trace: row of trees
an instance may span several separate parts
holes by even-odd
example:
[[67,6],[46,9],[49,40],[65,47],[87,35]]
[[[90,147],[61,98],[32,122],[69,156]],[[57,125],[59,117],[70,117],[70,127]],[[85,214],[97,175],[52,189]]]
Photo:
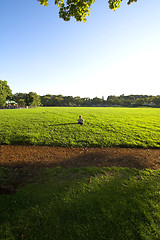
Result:
[[35,93],[32,92],[28,94],[21,93],[17,93],[13,95],[13,99],[18,102],[19,106],[23,107],[26,106],[78,106],[105,106],[107,107],[112,106],[133,107],[145,106],[152,107],[160,107],[160,96],[136,95],[132,95],[124,96],[126,95],[116,96],[108,96],[107,100],[104,100],[104,97],[100,98],[96,97],[92,99],[90,98],[84,98],[69,96],[57,95],[53,95],[47,94],[49,95],[40,96]]
[[126,96],[124,95],[116,96],[110,95],[112,96],[108,96],[107,100],[104,100],[104,97],[100,98],[96,97],[92,99],[87,97],[88,98],[82,98],[78,96],[76,97],[70,96],[56,95],[52,95],[48,94],[43,96],[41,96],[34,92],[24,93],[20,93],[12,94],[12,90],[10,88],[7,83],[7,81],[4,81],[0,80],[0,107],[5,107],[6,103],[6,100],[13,100],[17,102],[19,106],[20,107],[24,107],[28,106],[32,107],[39,106],[115,106],[132,107],[147,106],[156,107],[160,107],[160,96],[142,95],[130,95]]
[[106,102],[103,98],[99,98],[95,97],[96,98],[91,99],[87,97],[88,98],[80,98],[79,96],[75,97],[71,96],[55,95],[44,95],[46,96],[41,96],[41,102],[43,106],[88,106],[101,105],[105,105],[106,103]]
[[145,106],[156,107],[160,107],[160,96],[142,95],[132,95],[124,96],[126,95],[121,95],[119,96],[109,96],[107,100],[107,105],[110,106],[116,106],[133,107]]
[[13,95],[12,99],[18,103],[19,107],[32,106],[30,107],[39,106],[99,106],[106,105],[106,100],[105,102],[104,98],[98,98],[96,97],[92,99],[88,98],[83,98],[70,96],[56,95],[52,95],[48,94],[43,96],[36,95],[38,94],[31,92],[29,93],[19,93],[13,94]]

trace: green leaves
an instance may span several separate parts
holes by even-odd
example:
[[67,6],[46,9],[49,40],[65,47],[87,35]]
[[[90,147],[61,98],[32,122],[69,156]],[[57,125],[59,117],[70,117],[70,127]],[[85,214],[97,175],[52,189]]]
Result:
[[119,8],[122,0],[110,0],[108,1],[109,5],[109,8],[113,10],[114,11],[118,8]]
[[6,103],[6,99],[9,98],[9,100],[12,96],[12,92],[10,88],[7,83],[7,81],[4,81],[0,80],[0,106],[3,107],[4,107]]
[[[118,8],[119,8],[122,1],[123,0],[109,0],[108,2],[109,4],[109,8],[113,10],[114,11]],[[130,0],[126,3],[129,5],[134,2],[137,2],[137,0]]]
[[45,6],[49,5],[48,4],[48,0],[36,0],[40,2],[40,4],[44,5]]
[[59,17],[64,19],[65,21],[69,21],[71,17],[73,17],[78,21],[80,22],[83,21],[85,22],[86,21],[86,17],[89,16],[90,10],[90,6],[96,1],[94,0],[84,0],[86,1],[78,0],[67,0],[65,4],[63,0],[56,0],[55,3],[60,8],[59,13]]
[[[60,0],[55,0],[55,6],[56,4],[59,8],[59,17],[63,19],[65,21],[69,21],[71,17],[73,17],[79,22],[83,21],[86,22],[86,17],[89,16],[91,5],[96,1],[94,0],[66,0],[68,1]],[[122,0],[108,0],[109,6],[109,8],[113,10],[113,11],[120,7]],[[48,4],[48,0],[36,0],[39,1],[41,5],[47,6]],[[127,3],[128,5],[134,2],[137,2],[137,0],[129,0]]]
[[134,2],[137,2],[137,0],[129,0],[127,4],[129,5]]

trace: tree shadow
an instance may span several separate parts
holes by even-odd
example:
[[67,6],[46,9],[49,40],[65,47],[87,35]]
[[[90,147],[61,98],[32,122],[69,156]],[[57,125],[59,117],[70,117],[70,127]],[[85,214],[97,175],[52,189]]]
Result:
[[[34,176],[38,173],[40,169],[45,167],[52,168],[58,167],[67,168],[97,167],[123,167],[140,169],[140,170],[148,168],[154,169],[154,167],[160,168],[160,161],[158,161],[159,151],[157,150],[152,150],[152,152],[148,152],[148,150],[136,149],[137,150],[129,149],[125,150],[122,155],[121,149],[116,148],[110,149],[88,148],[73,149],[48,147],[46,148],[42,146],[28,146],[21,146],[21,152],[17,151],[20,147],[16,146],[12,146],[15,153],[11,152],[5,153],[0,162],[0,166],[9,170],[10,171],[6,170],[7,176],[9,176],[9,181],[8,180],[7,184],[0,183],[0,193],[14,193],[20,184],[24,184],[32,180]],[[155,153],[155,158],[149,155],[154,151]],[[10,177],[9,175],[11,169],[12,173]]]
[[79,123],[64,123],[62,124],[56,124],[53,126],[59,126],[72,125],[77,125]]
[[[65,168],[79,167],[77,168],[86,167],[116,167],[135,168],[141,170],[148,168],[152,168],[152,166],[150,162],[146,161],[146,159],[138,156],[133,156],[130,154],[126,154],[122,156],[114,155],[112,157],[110,153],[102,152],[87,152],[83,151],[80,154],[71,158],[64,158],[62,161],[56,162],[49,164],[49,166],[55,167],[59,166]],[[159,162],[159,166],[160,168],[160,164]]]
[[[54,232],[54,236],[59,240],[65,232],[65,239],[85,239],[86,235],[88,239],[118,239],[132,239],[142,239],[142,235],[139,230],[139,226],[147,230],[143,232],[153,240],[155,237],[155,231],[148,232],[148,226],[150,226],[154,217],[155,208],[154,204],[151,205],[147,202],[148,192],[154,191],[151,183],[155,184],[154,178],[150,178],[147,182],[140,180],[138,170],[129,171],[129,175],[124,174],[123,168],[118,174],[113,173],[113,175],[104,175],[104,180],[101,181],[101,176],[105,173],[99,174],[99,184],[92,188],[93,182],[96,181],[92,172],[86,175],[82,173],[83,180],[82,178],[80,181],[76,171],[72,172],[78,182],[74,188],[70,184],[66,185],[61,182],[61,186],[68,186],[61,189],[61,194],[55,193],[54,188],[57,183],[52,180],[53,188],[49,196],[46,190],[46,186],[41,188],[41,193],[39,196],[39,189],[35,184],[34,189],[35,193],[33,198],[33,187],[22,196],[24,200],[13,198],[9,198],[4,203],[1,214],[4,222],[8,228],[4,229],[7,234],[8,230],[16,228],[20,235],[22,231],[26,239],[30,239],[30,236],[35,236],[35,229],[38,229],[37,233],[40,237],[44,232],[50,231],[50,224],[53,222],[57,223],[60,227],[58,231]],[[63,178],[63,169],[57,169],[57,174],[52,176],[52,178],[62,176]],[[17,212],[23,214],[23,222],[17,213]],[[27,213],[32,221],[27,221],[25,226],[25,219],[28,220],[28,216]],[[80,237],[79,233],[80,229],[83,233]],[[89,153],[88,156],[93,158],[93,155]],[[67,169],[67,176],[70,174]],[[58,181],[62,181],[60,177]],[[150,208],[147,208],[148,203]],[[15,225],[18,224],[18,229]],[[73,226],[76,226],[73,231]],[[135,179],[132,181],[132,177]],[[158,229],[158,223],[156,229]],[[58,197],[63,195],[63,197]],[[150,196],[148,200],[150,201]],[[142,204],[143,202],[147,204]]]

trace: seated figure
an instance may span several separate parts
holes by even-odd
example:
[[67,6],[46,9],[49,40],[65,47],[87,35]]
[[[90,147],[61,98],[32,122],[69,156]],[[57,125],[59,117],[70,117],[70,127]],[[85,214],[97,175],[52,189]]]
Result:
[[84,123],[84,118],[83,120],[82,115],[80,115],[78,120],[78,124],[83,125]]

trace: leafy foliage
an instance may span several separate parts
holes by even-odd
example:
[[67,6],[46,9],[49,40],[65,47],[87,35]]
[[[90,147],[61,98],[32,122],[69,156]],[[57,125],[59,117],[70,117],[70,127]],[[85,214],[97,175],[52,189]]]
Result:
[[[59,17],[66,21],[69,21],[71,17],[74,17],[77,21],[81,22],[82,21],[86,22],[86,17],[89,16],[91,5],[96,1],[94,0],[65,0],[67,1],[61,0],[55,0],[55,4],[60,8],[59,13]],[[113,11],[120,7],[122,0],[108,0],[109,6],[109,8],[113,10]],[[47,6],[48,4],[48,0],[36,0],[38,1],[43,5]],[[138,0],[130,0],[126,3],[130,4],[137,1]]]
[[25,93],[17,93],[13,95],[13,99],[18,103],[20,107],[29,106],[33,107],[38,106],[42,105],[41,104],[41,100],[39,95],[36,94],[38,93],[32,92],[27,93],[29,94]]
[[12,92],[10,88],[7,83],[7,81],[4,81],[0,80],[0,106],[3,107],[4,107],[6,103],[6,99],[8,98],[9,100],[12,96]]
[[[122,1],[123,0],[108,0],[109,5],[110,9],[114,10],[113,11],[120,7],[120,5]],[[137,2],[137,0],[130,0],[126,3],[129,5],[134,2]]]

